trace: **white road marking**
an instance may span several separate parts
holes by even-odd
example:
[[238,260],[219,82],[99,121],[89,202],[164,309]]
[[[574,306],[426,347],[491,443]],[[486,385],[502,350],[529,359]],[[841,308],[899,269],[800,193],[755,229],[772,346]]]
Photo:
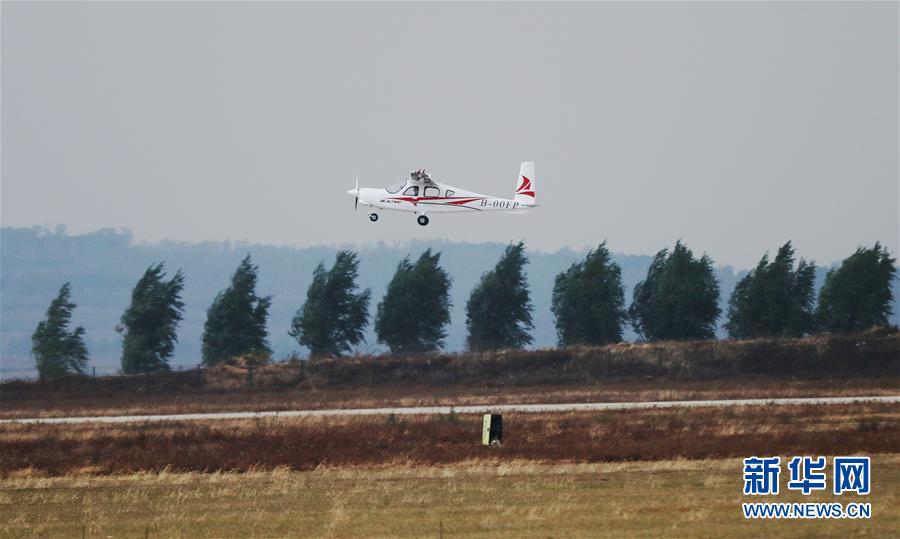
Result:
[[865,403],[900,403],[900,396],[863,396],[858,397],[787,398],[677,401],[539,404],[512,404],[381,408],[305,410],[176,414],[168,415],[147,415],[2,419],[0,424],[18,423],[33,424],[115,423],[166,421],[221,420],[291,417],[393,415],[472,414],[515,412],[524,413],[620,410],[636,409],[667,408],[719,407],[774,405],[807,405]]

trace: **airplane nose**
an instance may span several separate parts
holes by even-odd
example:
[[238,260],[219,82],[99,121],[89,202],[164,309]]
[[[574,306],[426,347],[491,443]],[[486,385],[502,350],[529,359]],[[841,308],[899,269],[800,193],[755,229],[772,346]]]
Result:
[[351,196],[358,197],[359,193],[359,190],[357,189],[351,189],[347,191],[347,194]]

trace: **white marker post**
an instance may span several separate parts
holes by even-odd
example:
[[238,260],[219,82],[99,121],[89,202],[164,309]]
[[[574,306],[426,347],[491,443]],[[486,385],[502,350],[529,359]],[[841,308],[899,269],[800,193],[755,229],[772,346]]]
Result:
[[489,413],[483,415],[483,423],[482,444],[486,446],[493,445],[498,445],[502,443],[502,415]]

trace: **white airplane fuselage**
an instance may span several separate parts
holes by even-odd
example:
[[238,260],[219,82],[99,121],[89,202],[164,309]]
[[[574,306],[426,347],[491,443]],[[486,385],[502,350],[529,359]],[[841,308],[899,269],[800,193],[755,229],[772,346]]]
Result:
[[426,186],[419,185],[419,192],[429,192],[423,196],[406,195],[402,192],[416,185],[410,179],[400,191],[392,194],[383,188],[361,188],[358,195],[360,204],[385,210],[421,213],[449,213],[475,211],[496,211],[525,210],[537,206],[533,204],[526,204],[510,199],[500,198],[468,191],[444,184],[437,184]]
[[[433,181],[422,171],[414,171],[409,179],[397,183],[386,188],[358,188],[349,190],[348,194],[357,198],[358,203],[376,210],[403,211],[424,215],[432,213],[469,213],[489,211],[503,211],[511,213],[519,213],[537,207],[534,188],[534,162],[522,163],[516,186],[515,197],[511,199],[482,194]],[[373,221],[377,221],[377,215],[373,210],[369,215]],[[427,218],[418,220],[420,224],[427,224]]]

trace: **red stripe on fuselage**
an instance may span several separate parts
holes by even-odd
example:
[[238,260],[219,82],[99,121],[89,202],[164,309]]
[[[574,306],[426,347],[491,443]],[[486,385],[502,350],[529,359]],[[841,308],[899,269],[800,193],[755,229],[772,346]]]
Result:
[[481,198],[469,198],[467,199],[455,200],[447,203],[447,205],[463,205],[473,201],[484,200]]
[[389,199],[409,202],[416,206],[418,202],[447,201],[446,205],[462,205],[474,201],[483,200],[483,197],[421,197],[417,198],[411,197],[389,197]]
[[390,200],[395,200],[409,202],[413,204],[414,205],[416,205],[418,199],[414,197],[386,197]]

